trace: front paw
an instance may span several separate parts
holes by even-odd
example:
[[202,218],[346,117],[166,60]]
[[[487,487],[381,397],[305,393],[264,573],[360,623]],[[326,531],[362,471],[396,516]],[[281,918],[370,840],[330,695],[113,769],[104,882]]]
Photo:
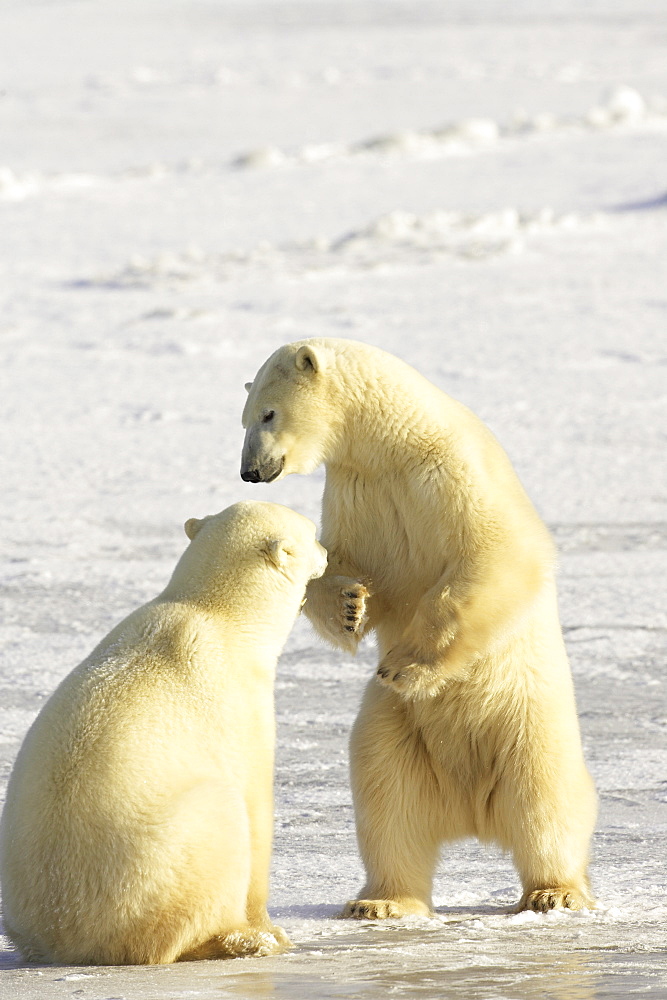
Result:
[[322,638],[347,652],[354,654],[368,622],[368,603],[371,596],[370,588],[363,581],[342,575],[325,575],[309,582],[306,593],[305,613]]
[[363,633],[364,626],[368,620],[367,603],[371,593],[363,583],[355,581],[350,586],[344,587],[341,591],[339,601],[339,627],[350,637],[358,641]]
[[351,653],[355,653],[368,619],[368,604],[370,592],[366,585],[360,581],[345,577],[335,577],[328,581],[333,590],[332,594],[331,615],[327,618],[322,630],[327,638],[336,645]]
[[397,646],[383,657],[377,670],[377,678],[381,684],[408,699],[415,699],[432,697],[442,690],[445,680],[438,664],[427,662],[408,649],[404,650]]

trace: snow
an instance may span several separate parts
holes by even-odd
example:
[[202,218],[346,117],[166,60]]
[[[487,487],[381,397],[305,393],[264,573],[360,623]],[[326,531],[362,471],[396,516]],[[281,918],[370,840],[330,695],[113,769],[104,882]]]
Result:
[[287,956],[153,968],[81,969],[29,966],[0,938],[0,982],[12,998],[278,998],[437,997],[494,1000],[667,997],[667,698],[665,687],[667,540],[667,268],[667,8],[628,0],[413,1],[391,0],[125,0],[109,5],[50,0],[7,0],[0,12],[0,344],[3,556],[0,571],[0,761],[2,793],[21,738],[51,689],[118,619],[161,589],[185,543],[182,523],[247,496],[284,502],[317,520],[322,473],[262,488],[239,480],[243,386],[274,347],[301,336],[350,336],[393,350],[481,415],[503,442],[559,545],[561,612],[577,690],[586,755],[602,799],[591,872],[601,908],[580,914],[511,914],[520,891],[510,860],[473,842],[443,850],[435,888],[436,919],[357,924],[335,919],[340,906],[362,883],[347,776],[347,736],[375,656],[369,643],[354,661],[325,649],[300,620],[279,663],[275,841],[271,910],[296,944]]

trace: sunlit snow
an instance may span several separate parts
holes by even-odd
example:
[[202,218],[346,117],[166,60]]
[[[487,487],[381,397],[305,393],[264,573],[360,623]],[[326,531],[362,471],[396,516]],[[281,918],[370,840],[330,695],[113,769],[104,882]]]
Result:
[[586,755],[602,800],[591,871],[600,909],[585,913],[512,914],[521,891],[510,860],[474,842],[445,849],[435,885],[436,919],[354,923],[335,916],[362,883],[347,774],[347,736],[375,656],[368,643],[354,660],[326,649],[300,620],[279,663],[275,838],[270,911],[295,942],[294,951],[279,957],[144,968],[31,967],[0,937],[0,990],[13,1000],[79,997],[83,1000],[444,998],[482,1000],[667,998],[667,592],[667,9],[663,2],[547,0],[120,0],[112,4],[55,0],[6,0],[0,11],[0,378],[3,552],[0,568],[0,794],[23,735],[50,691],[116,621],[162,588],[186,542],[182,523],[248,497],[284,502],[317,520],[323,475],[249,487],[239,479],[243,385],[278,344],[306,336],[354,337],[395,352],[476,411],[501,439],[559,546],[561,615],[575,679]]

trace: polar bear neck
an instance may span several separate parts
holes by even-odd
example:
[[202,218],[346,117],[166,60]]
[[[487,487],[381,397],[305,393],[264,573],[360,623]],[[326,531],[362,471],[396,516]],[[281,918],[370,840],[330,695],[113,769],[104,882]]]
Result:
[[327,495],[356,484],[357,493],[373,483],[381,494],[423,505],[442,507],[443,502],[468,526],[481,520],[513,522],[518,518],[539,525],[539,519],[500,443],[482,421],[464,405],[443,392],[413,368],[387,352],[352,341],[325,340],[331,360],[327,374],[336,416],[323,459],[327,472]]
[[[455,466],[477,464],[475,455],[467,443],[468,438],[477,440],[480,434],[497,442],[470,410],[444,393],[410,366],[385,352],[364,346],[363,352],[340,349],[336,351],[336,365],[331,375],[338,412],[338,420],[325,461],[328,466],[363,468],[368,473],[386,474],[388,448],[392,454],[393,469],[401,465],[410,467],[415,459],[422,465],[424,455],[434,449],[440,452],[444,448]],[[474,435],[465,432],[474,425]]]

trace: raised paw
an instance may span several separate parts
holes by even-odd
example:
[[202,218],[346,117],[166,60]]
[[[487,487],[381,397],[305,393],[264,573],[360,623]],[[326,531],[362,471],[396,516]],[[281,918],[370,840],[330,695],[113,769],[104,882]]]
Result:
[[367,605],[371,594],[369,587],[361,581],[345,575],[326,575],[311,581],[306,590],[305,614],[323,638],[337,647],[353,654],[356,650],[368,621]]
[[360,582],[342,589],[340,597],[340,620],[343,630],[356,638],[359,638],[368,619],[367,608],[367,601],[370,595],[366,586]]
[[563,909],[578,910],[586,908],[590,905],[590,901],[583,896],[578,890],[566,887],[557,887],[545,889],[538,889],[528,893],[523,897],[517,910],[532,910],[538,912],[547,912],[554,909]]

